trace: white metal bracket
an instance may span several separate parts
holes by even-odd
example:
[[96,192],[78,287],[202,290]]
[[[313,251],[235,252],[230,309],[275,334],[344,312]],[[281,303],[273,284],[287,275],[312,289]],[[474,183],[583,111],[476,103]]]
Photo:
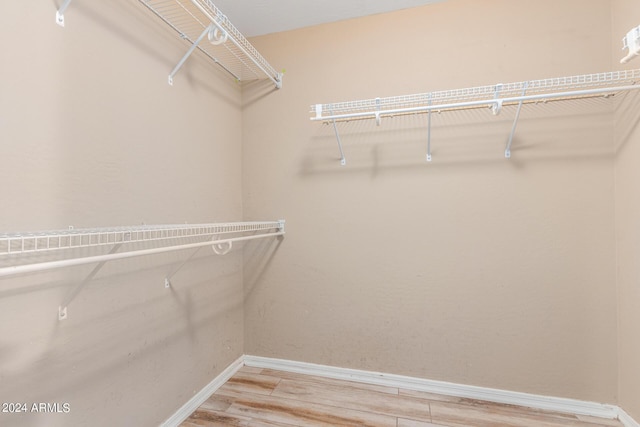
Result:
[[[432,109],[428,109],[428,122],[427,143],[427,152],[426,159],[427,163],[432,161],[431,148],[431,127]],[[433,94],[429,93],[428,98],[428,106],[432,106],[432,95]]]
[[225,255],[231,251],[233,244],[233,242],[229,241],[225,243],[215,243],[215,239],[213,246],[212,244],[212,249],[215,254],[220,255]]
[[56,23],[62,27],[66,26],[65,25],[64,17],[64,13],[68,7],[71,2],[71,0],[65,0],[63,4],[61,6],[56,12]]
[[[106,263],[106,260],[96,265],[92,271],[86,276],[84,280],[75,286],[67,295],[59,307],[59,320],[66,320],[68,316],[67,315],[67,309],[68,305],[72,302],[81,290],[93,279]],[[109,252],[109,254],[113,254],[117,252],[123,244],[118,242]]]
[[278,231],[284,233],[285,231],[285,220],[278,220]]
[[[346,158],[345,158],[339,133],[335,119],[332,120],[333,127],[341,157],[340,160],[342,166],[346,166]],[[332,115],[333,113],[330,109],[330,114]]]
[[636,57],[640,55],[640,25],[628,32],[626,36],[622,39],[623,45],[622,50],[628,49],[628,53],[625,57],[620,60],[620,63],[626,63]]
[[[197,47],[204,37],[208,35],[210,39],[216,37],[211,34],[215,34],[217,27],[216,28],[212,22],[209,26],[207,26],[197,39],[193,42],[191,46],[186,53],[174,68],[171,72],[168,77],[168,83],[173,86],[173,79],[182,66]],[[224,37],[226,42],[226,32]]]
[[340,162],[342,166],[346,166],[346,159],[344,155],[340,137],[337,127],[335,118],[332,121],[334,130],[336,137],[338,146],[340,153],[341,159],[340,157]]
[[277,89],[281,89],[283,84],[282,82],[284,74],[285,73],[279,72],[275,80],[275,85]]
[[[511,148],[517,124],[523,103],[523,99],[520,99],[516,112],[514,120],[512,127],[505,150],[505,158],[511,158]],[[523,87],[522,93],[522,97],[524,97],[526,93],[528,86],[528,82],[524,82]]]
[[495,86],[494,99],[497,101],[491,105],[491,108],[493,115],[498,115],[501,111],[503,103],[503,99],[499,99],[500,93],[501,90],[503,85],[502,84],[498,84]]

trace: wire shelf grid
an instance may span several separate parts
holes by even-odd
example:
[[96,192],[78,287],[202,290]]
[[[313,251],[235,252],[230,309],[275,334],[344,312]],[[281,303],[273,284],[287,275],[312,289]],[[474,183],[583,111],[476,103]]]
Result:
[[281,80],[281,76],[216,6],[209,0],[138,0],[178,33],[181,37],[194,45],[200,34],[212,23],[218,28],[228,34],[229,41],[218,44],[210,43],[206,40],[197,44],[197,48],[236,79],[241,82],[268,78],[278,85]]
[[276,229],[282,229],[282,223],[277,221],[267,221],[263,222],[240,222],[236,223],[157,225],[152,226],[148,225],[129,227],[98,228],[18,233],[0,233],[0,255],[18,255],[39,252],[131,243],[158,241],[165,241],[173,239],[196,238],[207,238],[222,234],[237,233],[258,232]]
[[426,93],[334,103],[311,105],[310,112],[316,115],[315,119],[321,119],[323,114],[334,115],[339,115],[371,111],[441,105],[459,102],[521,96],[525,90],[528,95],[541,94],[546,92],[577,91],[588,88],[603,88],[621,85],[632,85],[640,82],[640,69],[591,74],[536,80],[504,84],[499,84]]

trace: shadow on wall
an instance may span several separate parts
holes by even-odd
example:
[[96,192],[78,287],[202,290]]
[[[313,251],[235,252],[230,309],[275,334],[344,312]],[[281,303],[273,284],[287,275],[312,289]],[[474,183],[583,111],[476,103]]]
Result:
[[640,122],[640,108],[637,107],[640,103],[640,93],[637,91],[630,91],[625,97],[621,97],[618,101],[615,112],[616,114],[616,123],[615,152],[617,153],[622,150],[637,127]]
[[[25,399],[36,401],[58,401],[90,389],[92,394],[104,393],[117,376],[126,376],[129,370],[162,371],[162,361],[154,360],[155,355],[174,346],[184,353],[192,353],[194,347],[210,346],[218,340],[209,338],[215,332],[210,325],[228,325],[230,314],[241,310],[240,272],[241,252],[223,257],[201,256],[191,261],[176,276],[170,289],[164,287],[164,276],[181,262],[181,258],[159,267],[158,257],[149,263],[150,257],[141,257],[128,263],[124,261],[112,261],[69,307],[69,320],[57,321],[57,304],[78,279],[84,276],[87,267],[58,275],[54,284],[50,285],[51,274],[37,274],[12,279],[30,283],[22,293],[15,288],[0,292],[0,309],[12,319],[7,328],[21,327],[21,333],[13,336],[3,332],[0,341],[0,370],[5,392],[4,401]],[[164,387],[172,380],[158,374],[157,379]],[[228,343],[235,348],[239,343]]]
[[428,150],[428,114],[414,114],[383,119],[379,127],[374,120],[352,120],[337,123],[347,165],[341,168],[339,150],[332,123],[314,123],[315,131],[304,153],[300,173],[304,175],[343,172],[368,172],[374,177],[380,172],[388,169],[435,168],[443,166],[474,164],[487,165],[508,161],[515,167],[522,167],[524,163],[537,160],[570,159],[612,155],[612,119],[613,101],[603,98],[590,98],[569,103],[553,102],[526,105],[522,110],[512,142],[510,160],[505,159],[505,150],[515,117],[516,106],[505,106],[500,114],[495,116],[486,108],[445,112],[432,114],[431,137],[432,162],[427,162],[426,157]]
[[[156,80],[161,84],[167,84],[167,79],[169,74],[189,48],[190,44],[179,37],[181,36],[138,2],[122,1],[117,1],[98,6],[93,2],[73,2],[68,10],[76,11],[82,16],[76,16],[75,19],[90,20],[92,24],[104,30],[108,36],[116,38],[128,49],[132,47],[140,53],[147,56],[164,65],[166,69],[166,75],[149,76],[152,80]],[[229,96],[217,88],[218,81],[223,80],[224,86],[234,86],[235,78],[221,67],[217,66],[201,52],[194,52],[182,66],[175,79],[175,85],[187,85],[192,89],[203,90],[223,101],[232,108],[239,108],[237,99]],[[195,67],[201,67],[214,71],[210,75],[216,77],[213,81],[196,77]],[[136,71],[135,65],[129,63],[113,64],[118,68],[130,68],[125,74]],[[102,7],[109,7],[113,9],[105,13]],[[125,17],[127,19],[115,19],[114,16]],[[76,36],[83,37],[87,36],[74,32]],[[140,32],[138,28],[144,28],[145,32]],[[54,0],[55,10],[59,7]],[[237,91],[241,89],[238,84]]]
[[247,82],[242,85],[243,94],[242,109],[250,107],[259,101],[280,90],[276,88],[272,81],[267,79],[260,80],[256,80]]
[[244,297],[245,301],[251,295],[256,284],[259,283],[271,264],[274,257],[283,241],[284,237],[280,235],[276,240],[275,244],[271,239],[267,239],[255,242],[249,245],[245,246],[244,253]]

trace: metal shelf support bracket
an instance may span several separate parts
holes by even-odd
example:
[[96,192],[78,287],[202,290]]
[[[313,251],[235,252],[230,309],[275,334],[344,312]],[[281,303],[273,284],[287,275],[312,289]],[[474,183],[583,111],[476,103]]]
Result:
[[[75,286],[67,295],[61,304],[58,311],[59,316],[58,317],[59,320],[65,320],[68,318],[67,311],[67,307],[75,298],[80,292],[98,273],[106,263],[106,260],[96,265],[92,271],[86,276],[84,280]],[[109,255],[116,253],[122,245],[122,242],[113,246],[111,250],[109,251]]]
[[[517,124],[519,118],[523,103],[523,99],[520,99],[515,115],[514,121],[512,127],[505,150],[505,158],[509,159],[511,156],[511,148]],[[522,93],[522,97],[524,97],[528,86],[528,82],[524,82],[523,87]]]
[[[168,77],[168,83],[173,86],[173,79],[174,77],[188,58],[194,51],[198,47],[199,43],[203,40],[205,36],[209,35],[210,38],[215,38],[214,33],[218,30],[212,22],[209,26],[207,26],[197,39],[193,43],[186,53],[174,68],[171,72]],[[223,44],[223,41],[219,42]]]
[[[432,161],[431,148],[431,129],[432,109],[428,109],[428,121],[427,142],[427,152],[426,159],[427,163]],[[428,98],[428,106],[432,106],[432,95],[433,94],[429,93]]]
[[337,128],[336,120],[334,119],[332,120],[333,128],[335,133],[338,146],[340,154],[340,162],[342,166],[346,166],[346,158],[345,158],[342,146],[340,137],[339,132]]
[[65,26],[64,13],[68,7],[71,2],[71,0],[65,0],[63,4],[61,6],[56,12],[56,22],[59,26],[63,27]]

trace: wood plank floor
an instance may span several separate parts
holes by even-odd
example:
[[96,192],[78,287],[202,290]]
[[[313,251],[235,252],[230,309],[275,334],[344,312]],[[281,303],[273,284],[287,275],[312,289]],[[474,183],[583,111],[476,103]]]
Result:
[[560,427],[564,426],[583,427],[611,426],[623,427],[618,421],[548,412],[501,404],[451,397],[395,388],[344,381],[258,368],[243,367],[184,422],[181,427],[208,426],[347,426],[416,427],[502,426],[523,427]]

